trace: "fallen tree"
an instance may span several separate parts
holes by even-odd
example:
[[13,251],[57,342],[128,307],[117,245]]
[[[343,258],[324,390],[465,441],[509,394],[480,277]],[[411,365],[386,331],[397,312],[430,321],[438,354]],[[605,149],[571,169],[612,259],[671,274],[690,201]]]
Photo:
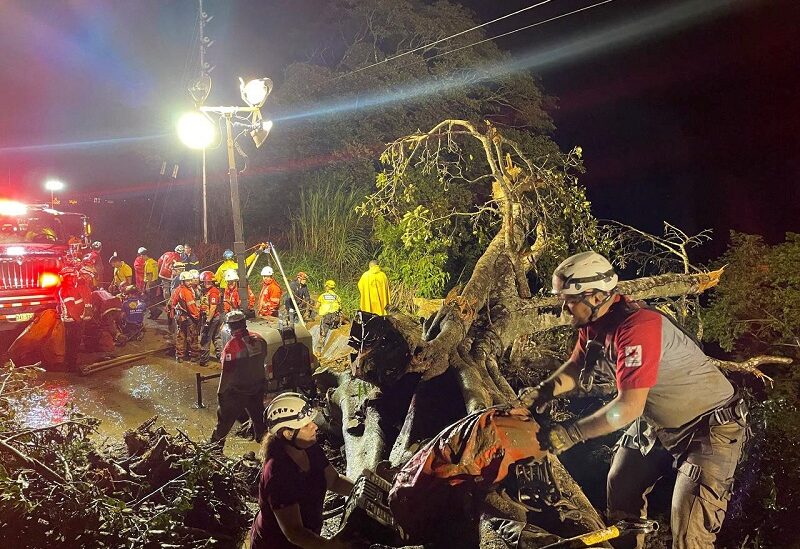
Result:
[[[559,305],[554,298],[532,292],[530,282],[543,289],[549,287],[549,266],[572,252],[592,248],[607,252],[613,247],[589,212],[589,205],[572,172],[579,167],[579,149],[563,156],[530,159],[519,143],[507,138],[488,122],[480,126],[463,120],[445,120],[428,131],[406,136],[390,144],[382,156],[387,169],[378,178],[378,188],[360,208],[367,215],[395,222],[405,231],[404,242],[436,237],[435,225],[448,216],[466,216],[476,224],[490,224],[496,231],[463,287],[452,290],[436,314],[421,325],[415,319],[394,314],[380,332],[378,341],[358,347],[349,372],[342,376],[330,400],[341,418],[348,474],[353,477],[364,468],[374,469],[382,459],[396,467],[406,462],[419,445],[461,416],[494,406],[514,407],[517,393],[504,374],[511,355],[523,362],[527,351],[520,343],[567,322],[554,308]],[[408,210],[400,207],[407,198],[406,187],[421,175],[437,178],[445,189],[460,184],[491,182],[490,198],[472,211],[437,214],[421,206]],[[552,533],[565,537],[601,527],[601,518],[558,459],[549,455],[559,499],[550,504],[560,520],[546,524]],[[624,282],[619,289],[639,299],[672,298],[698,294],[717,284],[721,273],[685,268],[683,273],[666,273]],[[498,490],[482,494],[485,515],[522,521],[544,522],[543,516],[533,515]],[[719,367],[759,373],[758,362],[775,362],[772,356],[744,365],[719,361]],[[473,156],[481,157],[481,170],[470,173],[464,167]],[[685,255],[688,242],[668,249],[669,254]]]

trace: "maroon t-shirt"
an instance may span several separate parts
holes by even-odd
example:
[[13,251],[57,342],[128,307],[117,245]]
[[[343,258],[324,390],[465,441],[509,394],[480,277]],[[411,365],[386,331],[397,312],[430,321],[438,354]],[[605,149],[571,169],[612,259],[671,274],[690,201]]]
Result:
[[316,444],[306,450],[311,465],[307,472],[301,471],[297,464],[285,453],[279,451],[277,456],[266,461],[263,468],[259,485],[259,504],[260,510],[256,517],[251,530],[251,549],[289,549],[298,547],[286,539],[272,510],[287,507],[295,504],[299,505],[303,526],[319,535],[323,524],[322,513],[326,487],[324,472],[329,463],[320,446]]

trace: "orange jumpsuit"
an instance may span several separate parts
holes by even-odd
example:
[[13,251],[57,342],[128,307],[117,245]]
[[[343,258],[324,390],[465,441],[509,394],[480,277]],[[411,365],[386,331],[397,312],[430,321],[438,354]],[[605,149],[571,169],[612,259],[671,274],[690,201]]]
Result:
[[175,345],[176,359],[186,358],[186,348],[188,345],[188,359],[196,359],[200,357],[199,331],[200,311],[195,300],[195,295],[192,289],[182,283],[172,294],[170,303],[175,313],[177,327]]

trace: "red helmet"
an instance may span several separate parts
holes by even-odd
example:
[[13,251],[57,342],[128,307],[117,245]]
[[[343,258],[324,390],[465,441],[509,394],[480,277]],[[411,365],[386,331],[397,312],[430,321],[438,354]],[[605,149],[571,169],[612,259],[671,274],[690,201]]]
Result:
[[213,282],[214,280],[214,275],[215,274],[210,271],[204,271],[200,273],[200,281],[204,283],[207,282]]

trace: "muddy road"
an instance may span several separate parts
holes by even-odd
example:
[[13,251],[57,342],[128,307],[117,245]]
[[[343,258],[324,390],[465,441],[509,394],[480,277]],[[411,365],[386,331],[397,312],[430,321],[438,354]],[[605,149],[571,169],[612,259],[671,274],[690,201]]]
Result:
[[[158,423],[173,432],[179,428],[197,442],[208,441],[216,422],[217,393],[218,378],[203,383],[203,397],[205,408],[198,409],[196,405],[196,373],[208,375],[220,372],[219,363],[210,363],[205,368],[190,362],[176,363],[170,348],[127,364],[85,376],[67,373],[46,372],[39,375],[39,387],[30,395],[16,402],[17,420],[26,427],[35,428],[54,424],[67,419],[73,410],[101,420],[97,436],[98,442],[106,439],[114,443],[122,443],[124,431],[135,428],[154,415],[159,415]],[[164,327],[155,323],[148,326],[146,337],[140,342],[131,342],[116,351],[113,355],[131,354],[165,346],[168,341]],[[225,449],[227,455],[239,457],[244,453],[258,450],[258,444],[237,436],[232,432],[227,439]],[[111,355],[83,354],[78,359],[83,364],[103,360]],[[5,352],[13,339],[9,333],[0,334],[0,348]]]

